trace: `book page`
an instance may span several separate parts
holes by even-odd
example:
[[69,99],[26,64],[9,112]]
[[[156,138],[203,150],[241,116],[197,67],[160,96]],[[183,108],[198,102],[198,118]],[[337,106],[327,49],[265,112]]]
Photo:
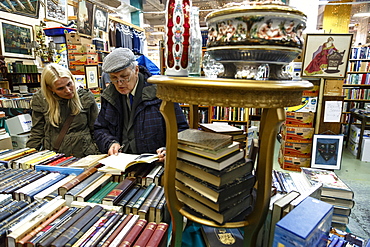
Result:
[[99,162],[109,167],[111,167],[117,169],[121,171],[125,171],[128,167],[136,163],[150,163],[154,161],[158,160],[158,154],[143,154],[139,155],[135,154],[119,153],[116,155],[112,155],[108,157],[101,160]]

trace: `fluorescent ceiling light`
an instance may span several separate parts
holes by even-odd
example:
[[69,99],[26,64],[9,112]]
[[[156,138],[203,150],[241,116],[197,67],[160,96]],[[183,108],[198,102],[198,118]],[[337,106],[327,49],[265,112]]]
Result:
[[354,17],[370,17],[370,12],[366,12],[368,13],[357,13],[352,16]]

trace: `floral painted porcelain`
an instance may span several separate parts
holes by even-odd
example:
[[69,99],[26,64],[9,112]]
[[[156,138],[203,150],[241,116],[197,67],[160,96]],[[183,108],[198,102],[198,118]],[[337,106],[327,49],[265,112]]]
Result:
[[[301,53],[304,42],[302,34],[306,26],[307,16],[300,11],[286,5],[280,1],[274,1],[268,1],[233,3],[226,5],[222,8],[212,12],[207,15],[206,20],[208,27],[208,32],[207,50],[211,57],[223,64],[225,68],[225,72],[223,77],[234,78],[240,78],[240,75],[247,75],[247,79],[291,79],[284,72],[284,66],[291,62]],[[264,73],[260,73],[262,64]],[[263,78],[259,76],[263,74]]]

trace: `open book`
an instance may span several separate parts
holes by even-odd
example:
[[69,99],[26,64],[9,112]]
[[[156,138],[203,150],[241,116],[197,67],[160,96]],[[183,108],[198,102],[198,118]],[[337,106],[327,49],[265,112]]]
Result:
[[140,163],[151,163],[157,160],[158,160],[158,154],[152,154],[146,153],[139,155],[134,154],[118,153],[118,155],[112,155],[106,158],[100,160],[99,162],[104,165],[124,172],[127,168],[135,164]]

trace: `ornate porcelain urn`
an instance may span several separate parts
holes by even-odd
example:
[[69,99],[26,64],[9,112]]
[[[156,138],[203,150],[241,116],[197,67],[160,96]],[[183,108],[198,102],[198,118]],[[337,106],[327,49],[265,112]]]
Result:
[[307,18],[305,14],[294,8],[286,5],[279,0],[271,1],[247,1],[240,3],[231,3],[218,10],[213,11],[206,16],[206,20],[208,27],[208,33],[207,50],[211,57],[224,65],[224,73],[222,77],[233,78],[260,79],[277,79],[282,80],[290,79],[290,76],[284,72],[284,66],[290,63],[301,53],[303,46],[303,41],[302,33],[306,26],[306,22]]

